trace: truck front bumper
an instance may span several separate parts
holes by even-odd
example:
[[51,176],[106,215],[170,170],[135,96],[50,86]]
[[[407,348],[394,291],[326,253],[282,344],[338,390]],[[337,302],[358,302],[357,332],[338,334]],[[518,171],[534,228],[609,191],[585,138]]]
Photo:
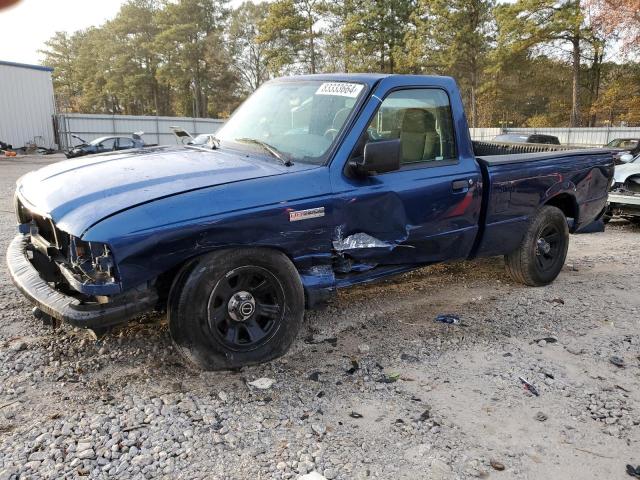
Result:
[[67,322],[75,326],[86,328],[97,328],[106,327],[125,322],[142,313],[152,310],[158,302],[158,295],[154,288],[135,289],[125,293],[109,297],[107,303],[88,301],[65,294],[55,289],[42,278],[27,256],[27,248],[29,244],[29,237],[25,235],[18,235],[12,240],[7,251],[7,263],[12,280],[17,287],[28,299],[45,313],[56,319]]

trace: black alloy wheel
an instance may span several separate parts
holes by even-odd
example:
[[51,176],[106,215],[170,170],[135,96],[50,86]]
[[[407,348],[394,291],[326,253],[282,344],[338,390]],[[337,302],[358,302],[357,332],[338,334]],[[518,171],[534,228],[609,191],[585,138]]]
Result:
[[245,350],[253,348],[268,340],[281,320],[284,313],[284,307],[286,300],[284,290],[281,284],[274,275],[263,267],[255,266],[243,266],[227,272],[218,282],[212,290],[208,304],[209,327],[213,335],[217,336],[220,342],[232,350]]

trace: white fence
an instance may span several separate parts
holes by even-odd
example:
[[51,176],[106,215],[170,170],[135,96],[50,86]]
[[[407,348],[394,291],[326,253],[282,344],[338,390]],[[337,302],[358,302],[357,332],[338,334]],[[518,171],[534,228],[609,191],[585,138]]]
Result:
[[215,132],[222,124],[224,120],[216,119],[180,117],[109,115],[99,114],[79,114],[71,113],[56,115],[57,142],[61,150],[80,143],[70,135],[75,134],[87,141],[103,136],[130,136],[133,132],[144,131],[143,140],[148,144],[175,145],[177,140],[169,127],[176,126],[183,128],[194,136],[198,134]]
[[617,138],[640,138],[640,127],[590,127],[588,128],[510,128],[506,129],[496,128],[470,128],[470,133],[473,140],[491,140],[495,136],[501,133],[511,133],[515,132],[548,134],[558,137],[561,144],[567,144],[591,146],[602,146]]
[[[55,115],[57,143],[60,149],[66,149],[78,143],[70,134],[74,134],[88,141],[102,136],[115,135],[130,136],[132,132],[144,131],[143,140],[148,144],[173,145],[178,142],[169,127],[175,126],[182,127],[193,135],[205,133],[212,133],[218,130],[224,121],[220,119],[179,117],[137,116],[69,113]],[[569,144],[591,146],[601,146],[616,138],[640,138],[640,127],[597,127],[589,128],[469,128],[472,140],[490,140],[501,133],[517,132],[550,134],[558,137],[562,144]]]

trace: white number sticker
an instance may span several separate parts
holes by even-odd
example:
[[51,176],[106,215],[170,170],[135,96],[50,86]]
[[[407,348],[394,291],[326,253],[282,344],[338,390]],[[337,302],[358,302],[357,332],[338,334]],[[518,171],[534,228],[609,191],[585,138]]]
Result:
[[353,98],[357,97],[364,85],[355,83],[337,82],[326,82],[321,85],[316,92],[316,95],[322,95],[343,96]]

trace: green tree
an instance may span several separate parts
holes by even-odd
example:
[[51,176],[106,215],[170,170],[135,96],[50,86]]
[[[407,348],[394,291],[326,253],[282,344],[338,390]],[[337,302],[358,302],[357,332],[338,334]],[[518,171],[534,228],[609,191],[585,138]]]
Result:
[[[217,110],[224,109],[236,86],[234,82],[228,83],[230,63],[222,34],[224,27],[224,19],[227,14],[227,0],[180,0],[175,3],[166,3],[158,15],[159,33],[156,37],[155,44],[161,58],[161,65],[158,71],[159,78],[172,86],[176,93],[175,110],[182,114],[204,117]],[[214,99],[213,93],[215,89],[216,94]]]
[[77,103],[79,98],[82,94],[82,89],[77,70],[76,62],[78,54],[78,48],[79,44],[77,35],[70,35],[64,32],[57,32],[49,40],[45,42],[45,46],[40,52],[44,57],[44,64],[53,68],[52,78],[56,96],[57,110],[62,112],[67,111],[73,111],[77,110]]
[[415,7],[415,0],[353,0],[345,4],[346,8],[337,10],[342,28],[339,33],[343,39],[344,50],[343,55],[349,57],[352,70],[377,71],[385,73],[393,73],[397,71],[398,61],[403,55],[404,49],[404,38],[409,27],[411,13]]
[[476,127],[478,123],[477,106],[477,96],[488,60],[488,52],[491,45],[493,29],[492,16],[493,0],[420,0],[411,15],[413,26],[406,35],[407,50],[403,60],[403,65],[408,71],[418,73],[435,73],[454,76],[461,87],[466,106],[469,113],[471,126]]
[[323,33],[316,27],[324,12],[324,3],[320,0],[277,0],[270,4],[266,18],[259,25],[259,41],[268,45],[266,51],[270,68],[272,74],[277,75],[284,73],[316,73],[319,69],[319,43]]
[[114,86],[122,92],[125,112],[134,114],[151,113],[163,115],[170,111],[169,104],[165,100],[168,96],[168,87],[158,84],[157,72],[160,65],[160,58],[155,40],[159,32],[158,19],[159,3],[155,0],[132,0],[124,4],[115,19],[107,23],[103,28],[109,32],[111,39],[105,47],[110,53],[112,66],[111,75]]
[[260,33],[259,28],[260,22],[268,15],[269,5],[265,3],[256,4],[250,1],[246,1],[232,12],[228,30],[228,34],[231,51],[232,62],[236,72],[240,78],[244,93],[250,93],[256,89],[269,78],[269,69],[267,53],[273,46],[267,41],[259,41]]
[[496,18],[499,28],[498,42],[503,54],[501,59],[503,63],[508,63],[511,55],[523,51],[534,53],[535,49],[540,47],[555,48],[561,50],[563,46],[568,45],[571,50],[572,78],[571,110],[569,125],[573,127],[578,126],[580,122],[580,108],[579,101],[582,45],[584,41],[590,39],[591,31],[586,24],[584,14],[580,4],[580,0],[518,0],[512,4],[502,4],[496,8]]

